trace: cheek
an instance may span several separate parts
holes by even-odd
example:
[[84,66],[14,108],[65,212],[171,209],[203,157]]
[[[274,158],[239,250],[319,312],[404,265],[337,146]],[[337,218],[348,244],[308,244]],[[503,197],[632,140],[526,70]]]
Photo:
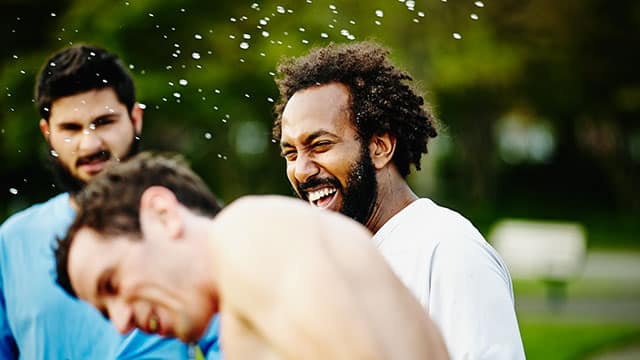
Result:
[[295,167],[294,163],[287,163],[286,168],[286,174],[289,181],[292,186],[293,184],[294,188],[297,184],[295,178]]
[[128,150],[131,145],[134,134],[132,125],[127,123],[128,124],[122,124],[116,127],[102,131],[100,135],[103,140],[110,151],[115,152],[118,156],[122,156]]

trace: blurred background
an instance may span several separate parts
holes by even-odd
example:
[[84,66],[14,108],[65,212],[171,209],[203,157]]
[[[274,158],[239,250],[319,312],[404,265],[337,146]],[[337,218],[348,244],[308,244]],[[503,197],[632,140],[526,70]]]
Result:
[[35,76],[47,56],[65,46],[82,42],[103,46],[119,55],[135,78],[139,101],[146,106],[142,147],[182,152],[223,201],[227,203],[244,194],[291,194],[278,148],[269,135],[278,94],[273,79],[279,58],[305,54],[312,46],[371,39],[390,47],[393,62],[409,71],[440,119],[440,132],[422,162],[422,171],[411,174],[409,179],[416,192],[464,214],[492,241],[511,266],[523,342],[529,359],[640,359],[640,144],[640,29],[640,2],[629,0],[536,0],[532,1],[392,0],[354,1],[336,0],[258,1],[132,0],[56,1],[0,0],[0,219],[58,193],[47,167],[46,145],[37,126],[39,118],[33,99]]

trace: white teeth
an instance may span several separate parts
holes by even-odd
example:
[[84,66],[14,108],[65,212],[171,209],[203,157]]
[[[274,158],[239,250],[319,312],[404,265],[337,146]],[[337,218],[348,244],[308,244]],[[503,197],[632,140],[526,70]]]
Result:
[[308,197],[309,201],[314,202],[323,197],[327,196],[336,192],[336,188],[325,188],[311,192],[308,193]]

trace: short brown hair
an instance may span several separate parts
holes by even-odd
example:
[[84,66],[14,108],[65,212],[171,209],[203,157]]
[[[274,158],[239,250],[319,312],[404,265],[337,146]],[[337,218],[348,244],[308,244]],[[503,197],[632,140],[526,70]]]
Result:
[[202,179],[192,171],[182,157],[175,155],[157,155],[147,152],[143,152],[126,161],[109,168],[98,175],[74,198],[78,206],[78,212],[65,237],[58,240],[55,252],[57,264],[57,281],[70,294],[75,295],[71,286],[67,268],[69,249],[76,234],[82,228],[87,227],[101,234],[114,235],[126,234],[136,238],[142,237],[139,216],[140,199],[145,190],[152,186],[162,186],[172,191],[179,202],[190,210],[206,216],[213,217],[221,210],[221,206]]

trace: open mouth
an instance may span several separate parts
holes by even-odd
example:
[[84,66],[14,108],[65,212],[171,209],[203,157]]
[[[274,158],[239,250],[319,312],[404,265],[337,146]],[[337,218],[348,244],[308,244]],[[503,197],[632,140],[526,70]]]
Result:
[[334,187],[325,187],[320,189],[308,192],[307,197],[310,203],[315,206],[322,208],[328,208],[331,204],[336,196],[338,190]]
[[102,170],[107,161],[111,160],[111,152],[104,150],[95,153],[91,155],[83,157],[77,160],[77,166],[83,168],[86,172],[91,173],[96,173]]

